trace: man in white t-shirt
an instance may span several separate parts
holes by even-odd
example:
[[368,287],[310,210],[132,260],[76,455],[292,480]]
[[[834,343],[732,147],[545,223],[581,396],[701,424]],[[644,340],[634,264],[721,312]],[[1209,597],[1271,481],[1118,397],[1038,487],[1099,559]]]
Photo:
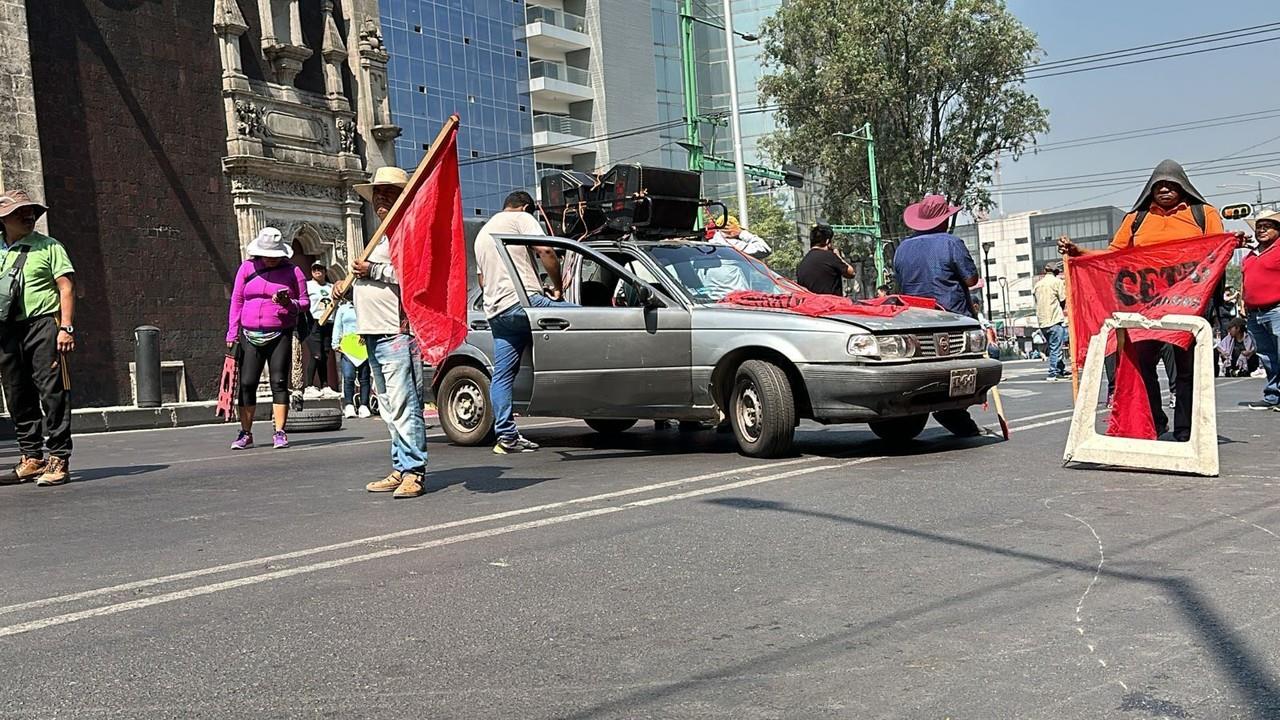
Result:
[[[517,430],[512,408],[512,389],[524,350],[532,340],[530,325],[520,298],[521,285],[532,307],[570,306],[560,298],[562,290],[559,260],[553,248],[538,246],[508,246],[508,252],[520,282],[511,277],[498,246],[498,236],[545,235],[542,227],[529,211],[534,207],[534,199],[525,191],[515,191],[506,198],[503,209],[482,227],[474,243],[478,277],[482,289],[484,309],[494,341],[494,369],[490,389],[497,439],[493,452],[501,454],[531,452],[538,449],[538,445],[522,437]],[[535,253],[545,270],[550,288],[545,290],[532,260]]]

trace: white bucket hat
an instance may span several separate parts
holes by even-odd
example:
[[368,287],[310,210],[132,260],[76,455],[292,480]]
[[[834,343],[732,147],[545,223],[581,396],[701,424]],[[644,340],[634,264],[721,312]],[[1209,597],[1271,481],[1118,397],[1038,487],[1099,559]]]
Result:
[[1261,220],[1268,220],[1273,223],[1280,224],[1280,212],[1274,211],[1263,211],[1253,218],[1247,219],[1245,221],[1248,226],[1256,233],[1256,223]]
[[251,257],[268,257],[291,258],[293,254],[293,248],[284,242],[281,232],[273,227],[264,227],[254,240],[250,242],[246,249],[246,254]]

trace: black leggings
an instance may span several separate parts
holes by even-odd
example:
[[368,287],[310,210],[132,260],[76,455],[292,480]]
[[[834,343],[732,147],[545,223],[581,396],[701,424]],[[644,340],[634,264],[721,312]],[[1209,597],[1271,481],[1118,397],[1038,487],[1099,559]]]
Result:
[[264,366],[268,366],[273,405],[288,404],[289,379],[292,363],[292,350],[293,338],[291,329],[282,331],[276,339],[262,346],[253,345],[242,333],[239,343],[242,353],[240,362],[239,401],[241,407],[256,407],[257,388]]
[[320,325],[312,319],[310,331],[305,340],[305,346],[307,351],[303,359],[303,387],[310,386],[315,378],[314,386],[321,388],[328,387],[328,355],[330,348],[332,336],[332,324]]

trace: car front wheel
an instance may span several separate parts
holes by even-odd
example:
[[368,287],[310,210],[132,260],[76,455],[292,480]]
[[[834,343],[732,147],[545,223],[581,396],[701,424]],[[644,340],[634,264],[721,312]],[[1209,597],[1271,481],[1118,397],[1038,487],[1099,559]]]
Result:
[[791,386],[785,372],[775,364],[762,360],[750,360],[743,363],[737,370],[730,400],[730,422],[741,451],[748,456],[766,458],[783,456],[789,452],[793,443],[796,421],[796,410]]
[[884,420],[869,421],[869,426],[873,433],[881,439],[891,442],[906,442],[914,439],[923,431],[928,421],[928,413]]
[[450,369],[441,383],[438,399],[444,401],[438,407],[441,426],[447,438],[454,444],[465,446],[476,446],[492,443],[494,421],[489,392],[489,379],[483,371],[469,365],[459,365]]

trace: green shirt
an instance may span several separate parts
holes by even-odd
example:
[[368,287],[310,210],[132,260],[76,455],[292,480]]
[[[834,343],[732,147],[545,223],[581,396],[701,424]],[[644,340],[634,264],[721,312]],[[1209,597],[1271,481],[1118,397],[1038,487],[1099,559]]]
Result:
[[3,248],[4,255],[0,259],[0,276],[16,264],[22,247],[29,247],[27,259],[23,268],[22,293],[22,306],[16,315],[19,320],[58,313],[60,309],[60,298],[56,283],[57,278],[74,273],[74,269],[63,245],[54,239],[34,231],[20,240]]

